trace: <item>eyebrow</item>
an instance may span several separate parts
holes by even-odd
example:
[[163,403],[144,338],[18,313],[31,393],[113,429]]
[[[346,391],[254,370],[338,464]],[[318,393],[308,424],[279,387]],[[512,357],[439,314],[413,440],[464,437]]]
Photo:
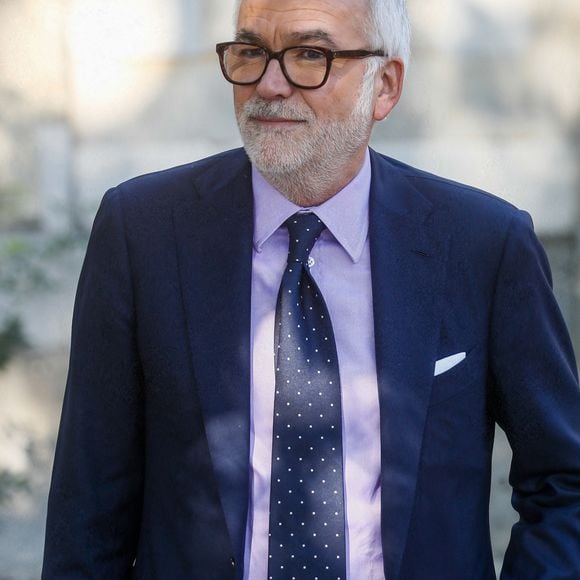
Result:
[[[323,42],[328,45],[329,48],[336,49],[337,46],[331,35],[326,31],[319,29],[314,30],[294,32],[289,35],[290,40],[299,44],[311,42]],[[262,36],[247,29],[241,28],[236,34],[234,39],[238,41],[254,43],[262,45],[266,44]]]
[[236,41],[248,42],[260,44],[264,44],[263,38],[258,34],[243,28],[236,32],[235,37]]
[[290,37],[293,41],[302,42],[322,41],[329,45],[332,48],[336,48],[337,46],[332,37],[329,33],[325,31],[320,29],[307,31],[299,32],[290,33]]

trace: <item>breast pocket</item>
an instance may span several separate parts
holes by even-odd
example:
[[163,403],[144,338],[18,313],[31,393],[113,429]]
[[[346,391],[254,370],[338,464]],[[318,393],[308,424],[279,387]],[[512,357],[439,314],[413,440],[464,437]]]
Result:
[[434,375],[430,405],[432,406],[446,401],[470,389],[478,388],[478,385],[486,385],[486,367],[481,346],[477,346],[464,351],[459,350],[455,352],[442,352],[434,365]]

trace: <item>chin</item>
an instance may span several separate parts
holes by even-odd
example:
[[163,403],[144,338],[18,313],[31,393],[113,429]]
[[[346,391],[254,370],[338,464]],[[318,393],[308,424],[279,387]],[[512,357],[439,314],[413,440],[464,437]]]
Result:
[[246,151],[251,161],[261,173],[273,175],[286,175],[301,170],[308,161],[310,156],[305,152],[304,148],[290,147],[279,139],[272,143],[269,143],[265,140],[245,144]]

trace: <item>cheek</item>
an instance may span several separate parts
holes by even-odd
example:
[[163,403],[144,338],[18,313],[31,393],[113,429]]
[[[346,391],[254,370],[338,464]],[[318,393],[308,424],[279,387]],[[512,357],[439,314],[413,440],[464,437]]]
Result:
[[361,64],[360,69],[353,68],[344,68],[334,71],[325,85],[319,89],[310,92],[304,91],[304,98],[310,107],[315,111],[318,118],[326,119],[341,120],[347,118],[355,107],[357,103],[364,77],[364,69],[361,63],[350,63],[353,64]]
[[309,98],[304,99],[319,119],[325,119],[340,120],[348,117],[357,103],[357,91],[349,87],[344,91],[333,90],[325,94],[314,94]]
[[238,111],[241,109],[251,96],[253,92],[253,87],[249,86],[242,86],[236,85],[233,89],[233,99],[235,110]]

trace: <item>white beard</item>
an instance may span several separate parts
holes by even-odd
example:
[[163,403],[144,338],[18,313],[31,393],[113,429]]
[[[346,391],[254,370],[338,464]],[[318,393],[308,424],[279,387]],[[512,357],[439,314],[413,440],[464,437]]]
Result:
[[[312,110],[305,105],[296,105],[282,99],[271,101],[255,96],[247,101],[236,114],[239,127],[246,151],[252,163],[269,182],[292,201],[299,205],[307,206],[320,204],[333,194],[346,183],[339,183],[344,172],[344,167],[369,139],[373,121],[375,67],[371,65],[367,70],[355,106],[347,120],[319,121]],[[263,129],[251,119],[256,117],[289,119],[305,122],[289,130],[281,128]]]

